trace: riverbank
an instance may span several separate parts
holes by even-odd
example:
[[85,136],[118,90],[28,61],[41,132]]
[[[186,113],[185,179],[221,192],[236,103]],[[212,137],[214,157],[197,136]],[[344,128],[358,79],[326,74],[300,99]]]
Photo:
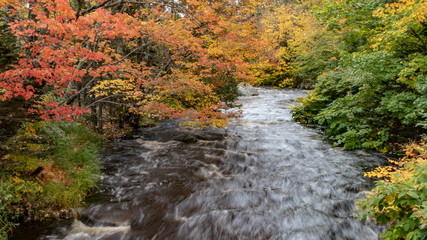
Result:
[[89,130],[81,124],[64,122],[36,122],[24,124],[15,136],[6,141],[2,146],[2,154],[0,166],[0,192],[2,196],[0,203],[0,238],[4,240],[18,222],[39,221],[55,218],[63,218],[68,217],[72,214],[70,209],[79,206],[89,191],[94,187],[99,175],[99,163],[96,155],[102,148],[103,138]]

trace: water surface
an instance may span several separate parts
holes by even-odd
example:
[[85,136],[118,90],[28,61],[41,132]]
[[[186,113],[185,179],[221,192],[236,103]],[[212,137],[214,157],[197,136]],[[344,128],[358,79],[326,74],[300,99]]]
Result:
[[112,143],[102,155],[102,167],[104,175],[98,191],[89,199],[90,205],[83,210],[80,218],[71,223],[58,226],[48,233],[31,235],[39,239],[65,239],[69,240],[104,239],[267,239],[305,240],[316,239],[355,239],[359,240],[378,239],[378,229],[354,218],[354,200],[373,187],[372,181],[363,178],[363,172],[384,162],[384,156],[366,151],[345,151],[340,148],[332,148],[330,144],[323,142],[321,133],[292,121],[290,107],[298,97],[306,95],[302,90],[283,90],[259,89],[260,95],[240,98],[238,104],[242,104],[243,115],[238,119],[232,120],[226,129],[213,129],[202,131],[177,129],[174,122],[165,122],[157,127],[141,130],[135,139],[121,140]]

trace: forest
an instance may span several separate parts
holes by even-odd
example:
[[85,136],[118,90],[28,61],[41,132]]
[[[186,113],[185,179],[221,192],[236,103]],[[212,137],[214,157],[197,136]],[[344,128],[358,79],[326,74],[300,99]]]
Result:
[[71,209],[82,204],[85,197],[97,183],[100,169],[96,155],[109,140],[130,136],[135,129],[154,125],[163,119],[179,119],[183,127],[202,129],[226,127],[229,119],[240,116],[241,111],[229,111],[238,97],[238,83],[277,88],[306,89],[308,93],[292,111],[294,120],[323,132],[326,141],[349,150],[368,149],[398,156],[389,163],[364,174],[376,180],[376,186],[367,198],[358,200],[359,219],[371,218],[389,227],[383,238],[388,239],[425,239],[427,235],[427,144],[427,1],[423,0],[305,0],[74,0],[0,0],[0,238],[6,238],[20,222],[71,217]]

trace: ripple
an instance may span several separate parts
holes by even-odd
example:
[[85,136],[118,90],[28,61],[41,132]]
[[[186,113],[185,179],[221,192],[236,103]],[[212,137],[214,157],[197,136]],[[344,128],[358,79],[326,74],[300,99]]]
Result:
[[381,229],[366,225],[354,218],[354,200],[370,189],[372,182],[362,177],[364,169],[378,165],[384,161],[384,156],[363,151],[346,151],[321,141],[322,136],[314,130],[306,128],[292,121],[289,104],[295,104],[295,99],[306,94],[301,90],[283,90],[259,89],[260,96],[243,98],[236,104],[242,104],[243,114],[240,119],[232,120],[226,129],[212,129],[201,131],[176,128],[177,122],[169,121],[156,127],[141,130],[137,138],[113,142],[102,155],[104,180],[84,211],[79,221],[60,234],[48,235],[53,239],[249,239],[377,239]]

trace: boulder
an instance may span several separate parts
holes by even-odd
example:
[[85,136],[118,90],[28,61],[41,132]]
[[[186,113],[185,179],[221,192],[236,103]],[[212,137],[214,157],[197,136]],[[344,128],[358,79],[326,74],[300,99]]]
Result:
[[238,89],[238,95],[241,96],[254,96],[258,95],[258,91],[251,85],[247,83],[239,83],[237,87]]

